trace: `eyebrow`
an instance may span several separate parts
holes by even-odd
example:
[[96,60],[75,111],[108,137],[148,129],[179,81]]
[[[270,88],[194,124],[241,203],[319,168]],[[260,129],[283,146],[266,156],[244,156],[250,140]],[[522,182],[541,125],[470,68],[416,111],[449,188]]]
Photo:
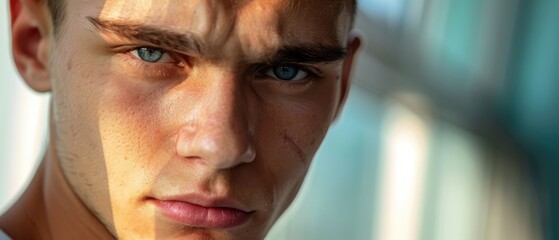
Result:
[[305,45],[291,46],[286,46],[281,48],[270,58],[269,63],[325,63],[338,61],[344,59],[348,52],[346,48],[339,47],[335,46],[331,46],[319,44],[303,44]]
[[[98,31],[109,32],[129,39],[148,43],[164,49],[202,55],[203,41],[199,40],[193,33],[178,33],[159,26],[152,26],[126,22],[122,23],[100,19],[93,17],[86,17],[89,21]],[[309,44],[289,45],[281,47],[268,58],[264,61],[269,64],[286,63],[325,63],[338,61],[343,59],[347,54],[347,48],[316,43]]]
[[110,32],[132,40],[149,43],[162,48],[171,49],[184,52],[200,54],[202,47],[202,43],[193,33],[177,33],[158,26],[149,26],[133,23],[121,23],[103,20],[92,17],[87,17],[90,23],[99,31]]

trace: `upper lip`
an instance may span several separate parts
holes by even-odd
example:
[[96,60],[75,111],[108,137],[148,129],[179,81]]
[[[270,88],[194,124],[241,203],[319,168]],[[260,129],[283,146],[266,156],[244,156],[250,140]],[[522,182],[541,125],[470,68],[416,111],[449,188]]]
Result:
[[207,208],[227,208],[242,211],[248,213],[252,211],[247,207],[240,202],[231,197],[225,196],[218,196],[218,197],[206,195],[204,194],[190,193],[188,194],[179,195],[175,195],[160,197],[150,197],[149,199],[161,201],[166,201],[171,202],[175,201],[188,203],[193,204]]

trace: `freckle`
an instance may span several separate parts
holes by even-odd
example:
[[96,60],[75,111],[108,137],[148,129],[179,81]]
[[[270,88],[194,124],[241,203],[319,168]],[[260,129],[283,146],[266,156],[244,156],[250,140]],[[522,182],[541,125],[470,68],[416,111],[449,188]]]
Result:
[[71,59],[70,61],[68,61],[67,65],[67,69],[68,71],[72,70],[73,67]]

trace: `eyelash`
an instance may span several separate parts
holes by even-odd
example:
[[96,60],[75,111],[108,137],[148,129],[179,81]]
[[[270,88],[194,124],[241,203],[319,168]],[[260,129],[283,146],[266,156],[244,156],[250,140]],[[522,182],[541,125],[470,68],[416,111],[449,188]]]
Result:
[[[307,66],[301,64],[291,63],[272,63],[268,64],[264,64],[258,67],[256,71],[255,77],[261,79],[265,79],[272,78],[272,80],[280,82],[282,84],[299,84],[304,85],[317,80],[323,77],[319,70],[313,67]],[[275,79],[271,77],[266,74],[269,70],[273,70],[273,68],[279,65],[285,65],[298,68],[299,71],[303,71],[308,74],[304,79],[292,81]]]
[[[141,76],[146,76],[151,79],[171,78],[185,72],[185,70],[189,65],[185,57],[167,50],[155,47],[145,46],[136,46],[132,47],[128,47],[119,51],[126,56],[125,61],[133,67],[135,71],[139,71]],[[156,49],[162,49],[165,53],[163,54],[169,54],[171,58],[175,60],[175,62],[151,63],[143,60],[134,55],[132,52],[139,49],[145,47]]]

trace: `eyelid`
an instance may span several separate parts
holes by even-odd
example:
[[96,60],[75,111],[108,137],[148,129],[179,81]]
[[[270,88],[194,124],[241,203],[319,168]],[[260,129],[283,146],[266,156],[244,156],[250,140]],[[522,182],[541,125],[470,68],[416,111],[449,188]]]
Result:
[[[164,79],[181,79],[188,74],[190,67],[187,56],[170,51],[166,49],[147,45],[129,44],[131,45],[123,45],[113,48],[117,53],[123,54],[120,56],[126,56],[124,59],[129,65],[133,73],[142,78],[147,79],[155,79],[159,80]],[[156,62],[151,62],[143,60],[138,56],[137,50],[143,47],[164,50],[164,56]]]
[[[303,64],[295,63],[289,63],[285,62],[287,63],[267,63],[257,66],[256,75],[257,77],[262,78],[266,76],[268,71],[273,70],[273,68],[279,65],[285,65],[295,67],[299,69],[301,71],[303,71],[308,74],[305,78],[310,78],[314,79],[323,77],[321,72],[318,68],[311,66]],[[301,81],[303,80],[299,80],[297,81]],[[287,80],[282,80],[285,81]]]
[[[143,46],[142,46],[131,49],[129,52],[131,54],[139,60],[144,62],[153,64],[160,63],[174,63],[179,61],[173,56],[172,52],[170,52],[164,49],[160,48]],[[155,62],[151,62],[141,59],[138,52],[140,48],[149,48],[158,50],[162,51],[162,55],[163,54],[161,58]]]
[[[302,81],[306,79],[309,75],[308,71],[307,71],[296,66],[286,65],[277,65],[270,68],[268,68],[265,74],[270,77],[274,78],[281,81],[286,81],[291,82]],[[278,67],[285,67],[296,68],[297,70],[296,74],[294,75],[292,79],[283,79],[275,73]]]

